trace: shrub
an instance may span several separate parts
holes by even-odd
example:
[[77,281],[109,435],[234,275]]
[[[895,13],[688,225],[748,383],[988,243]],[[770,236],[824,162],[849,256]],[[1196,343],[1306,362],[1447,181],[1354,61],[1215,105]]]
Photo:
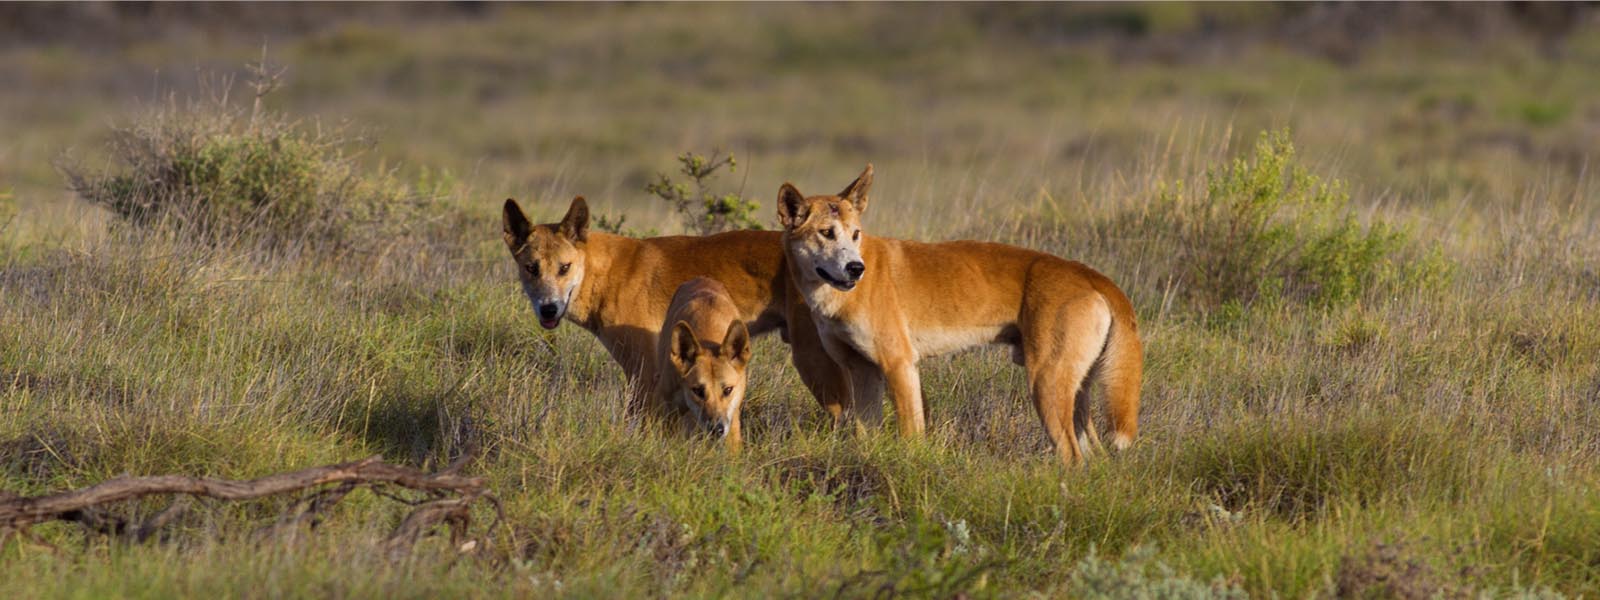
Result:
[[593,226],[597,229],[609,233],[631,237],[654,237],[660,235],[658,230],[654,228],[637,229],[627,225],[627,214],[612,215],[603,213],[595,213]]
[[[1335,595],[1340,598],[1386,598],[1410,600],[1422,600],[1446,598],[1468,598],[1473,596],[1467,586],[1439,572],[1421,557],[1413,554],[1404,542],[1379,542],[1360,555],[1348,554],[1342,557],[1335,573]],[[1464,569],[1461,575],[1471,575],[1471,569]]]
[[[1260,300],[1288,298],[1323,306],[1347,304],[1375,285],[1395,281],[1402,275],[1402,255],[1411,245],[1407,234],[1380,223],[1363,227],[1349,212],[1349,197],[1340,181],[1325,181],[1295,163],[1295,152],[1286,132],[1262,133],[1250,159],[1237,158],[1223,167],[1206,171],[1203,188],[1197,191],[1180,183],[1162,186],[1152,211],[1139,213],[1137,227],[1171,237],[1178,273],[1174,273],[1192,300],[1205,307],[1237,310]],[[1435,265],[1436,261],[1419,261],[1413,270]]]
[[1086,599],[1243,599],[1249,597],[1237,584],[1218,577],[1207,583],[1176,574],[1173,569],[1162,563],[1151,563],[1155,551],[1148,547],[1135,547],[1119,561],[1107,561],[1092,551],[1075,566],[1069,579],[1067,597]]
[[675,212],[681,216],[687,230],[703,235],[735,229],[761,229],[760,220],[755,216],[760,204],[736,192],[719,194],[711,191],[710,183],[722,168],[732,171],[737,168],[736,157],[730,153],[724,156],[720,151],[713,151],[708,157],[688,151],[678,157],[681,172],[693,184],[677,182],[665,173],[658,173],[657,179],[646,186],[646,191],[669,203]]
[[833,593],[835,597],[861,596],[868,590],[875,596],[890,597],[902,596],[942,598],[966,597],[987,587],[989,573],[1003,563],[990,557],[987,550],[974,543],[967,523],[963,520],[948,521],[918,518],[906,523],[904,527],[884,530],[876,536],[875,545],[885,568],[880,571],[863,571],[843,581]]
[[1519,116],[1528,124],[1537,127],[1546,127],[1560,124],[1567,119],[1571,112],[1571,106],[1557,103],[1529,102],[1521,105],[1518,110]]
[[190,102],[183,106],[155,111],[126,128],[115,129],[108,150],[113,168],[98,171],[74,164],[63,168],[71,188],[88,201],[102,205],[141,229],[167,229],[214,244],[238,240],[264,241],[274,245],[296,242],[322,247],[345,247],[361,234],[383,235],[417,205],[418,196],[389,173],[367,174],[359,168],[352,149],[358,140],[338,132],[307,126],[259,108],[249,111],[224,103]]

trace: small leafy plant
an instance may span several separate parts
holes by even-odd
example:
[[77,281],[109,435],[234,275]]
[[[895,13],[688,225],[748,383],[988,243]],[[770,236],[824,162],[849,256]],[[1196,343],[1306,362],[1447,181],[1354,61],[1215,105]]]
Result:
[[1155,549],[1139,545],[1119,560],[1107,560],[1091,550],[1090,554],[1079,561],[1073,571],[1068,584],[1068,595],[1073,598],[1092,599],[1244,599],[1249,597],[1235,582],[1218,577],[1209,582],[1200,581],[1178,574],[1170,567],[1154,560]]
[[762,229],[761,224],[756,215],[760,205],[756,200],[742,196],[739,192],[718,193],[713,190],[711,183],[723,168],[730,172],[737,169],[737,158],[731,153],[725,155],[719,150],[714,150],[709,156],[686,152],[676,158],[681,166],[679,170],[688,180],[683,182],[676,181],[666,173],[658,173],[656,180],[646,185],[645,190],[668,203],[683,220],[685,228],[700,235],[704,235],[737,229]]
[[1364,226],[1353,217],[1343,182],[1323,180],[1295,162],[1295,151],[1286,132],[1262,133],[1250,158],[1238,158],[1205,174],[1203,189],[1193,190],[1180,183],[1162,188],[1151,212],[1143,216],[1144,227],[1173,239],[1180,279],[1192,300],[1201,306],[1236,312],[1256,302],[1293,299],[1321,306],[1348,305],[1369,289],[1413,274],[1405,272],[1437,266],[1435,261],[1416,261],[1408,267],[1402,258],[1413,245],[1405,232],[1380,223]]
[[595,213],[593,226],[598,230],[613,234],[639,238],[644,237],[653,237],[660,234],[655,228],[637,229],[627,225],[627,214],[621,214],[614,215],[603,213]]
[[876,537],[877,550],[883,558],[884,570],[863,571],[844,581],[834,592],[835,597],[861,596],[867,590],[880,597],[902,596],[940,598],[957,598],[983,592],[988,585],[988,573],[1004,564],[973,540],[966,520],[915,519],[903,528],[886,531]]

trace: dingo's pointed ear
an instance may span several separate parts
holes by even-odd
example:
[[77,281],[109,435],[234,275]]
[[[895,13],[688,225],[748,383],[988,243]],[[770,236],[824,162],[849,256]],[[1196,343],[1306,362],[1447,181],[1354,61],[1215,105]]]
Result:
[[576,196],[572,202],[568,211],[558,226],[560,233],[571,240],[578,242],[585,242],[589,221],[589,211],[586,201],[583,196]]
[[532,225],[514,199],[508,198],[505,202],[503,212],[503,227],[506,244],[514,252],[525,243],[532,230]]
[[675,324],[671,333],[670,347],[670,360],[680,375],[686,374],[692,367],[700,350],[699,343],[687,322],[680,321]]
[[790,183],[785,182],[780,189],[777,203],[779,223],[786,228],[796,227],[805,221],[809,214],[809,206],[804,196]]
[[839,197],[852,203],[858,212],[865,212],[868,202],[868,195],[872,182],[874,171],[872,164],[868,163],[861,175],[838,194]]
[[730,324],[719,349],[720,355],[735,361],[742,365],[749,362],[752,351],[748,329],[744,322],[740,320],[735,320]]

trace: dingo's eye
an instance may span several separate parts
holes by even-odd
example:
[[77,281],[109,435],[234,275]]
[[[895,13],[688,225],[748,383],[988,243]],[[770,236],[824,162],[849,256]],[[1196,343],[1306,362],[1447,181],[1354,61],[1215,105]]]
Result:
[[860,230],[858,229],[853,233],[852,238],[853,241],[859,241],[861,234]]
[[836,239],[836,234],[834,228],[830,228],[823,231],[822,234],[826,239],[831,240]]
[[731,395],[734,389],[733,386],[725,386],[722,391],[724,397],[732,396]]
[[525,265],[525,269],[532,277],[537,278],[539,277],[539,270],[538,263],[534,262],[530,262]]
[[564,263],[559,266],[558,274],[561,276],[565,276],[568,272],[572,263]]
[[692,389],[693,393],[698,397],[705,398],[705,391],[706,391],[704,386],[697,386]]

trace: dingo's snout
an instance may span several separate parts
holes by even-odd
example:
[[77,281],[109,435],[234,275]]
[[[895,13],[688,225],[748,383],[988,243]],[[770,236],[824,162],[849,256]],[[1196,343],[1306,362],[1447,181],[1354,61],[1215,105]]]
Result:
[[562,308],[557,302],[545,302],[538,305],[538,313],[540,325],[546,329],[554,329],[559,325],[562,314]]
[[848,263],[845,268],[850,280],[853,282],[860,280],[864,273],[866,268],[864,263],[858,260]]

